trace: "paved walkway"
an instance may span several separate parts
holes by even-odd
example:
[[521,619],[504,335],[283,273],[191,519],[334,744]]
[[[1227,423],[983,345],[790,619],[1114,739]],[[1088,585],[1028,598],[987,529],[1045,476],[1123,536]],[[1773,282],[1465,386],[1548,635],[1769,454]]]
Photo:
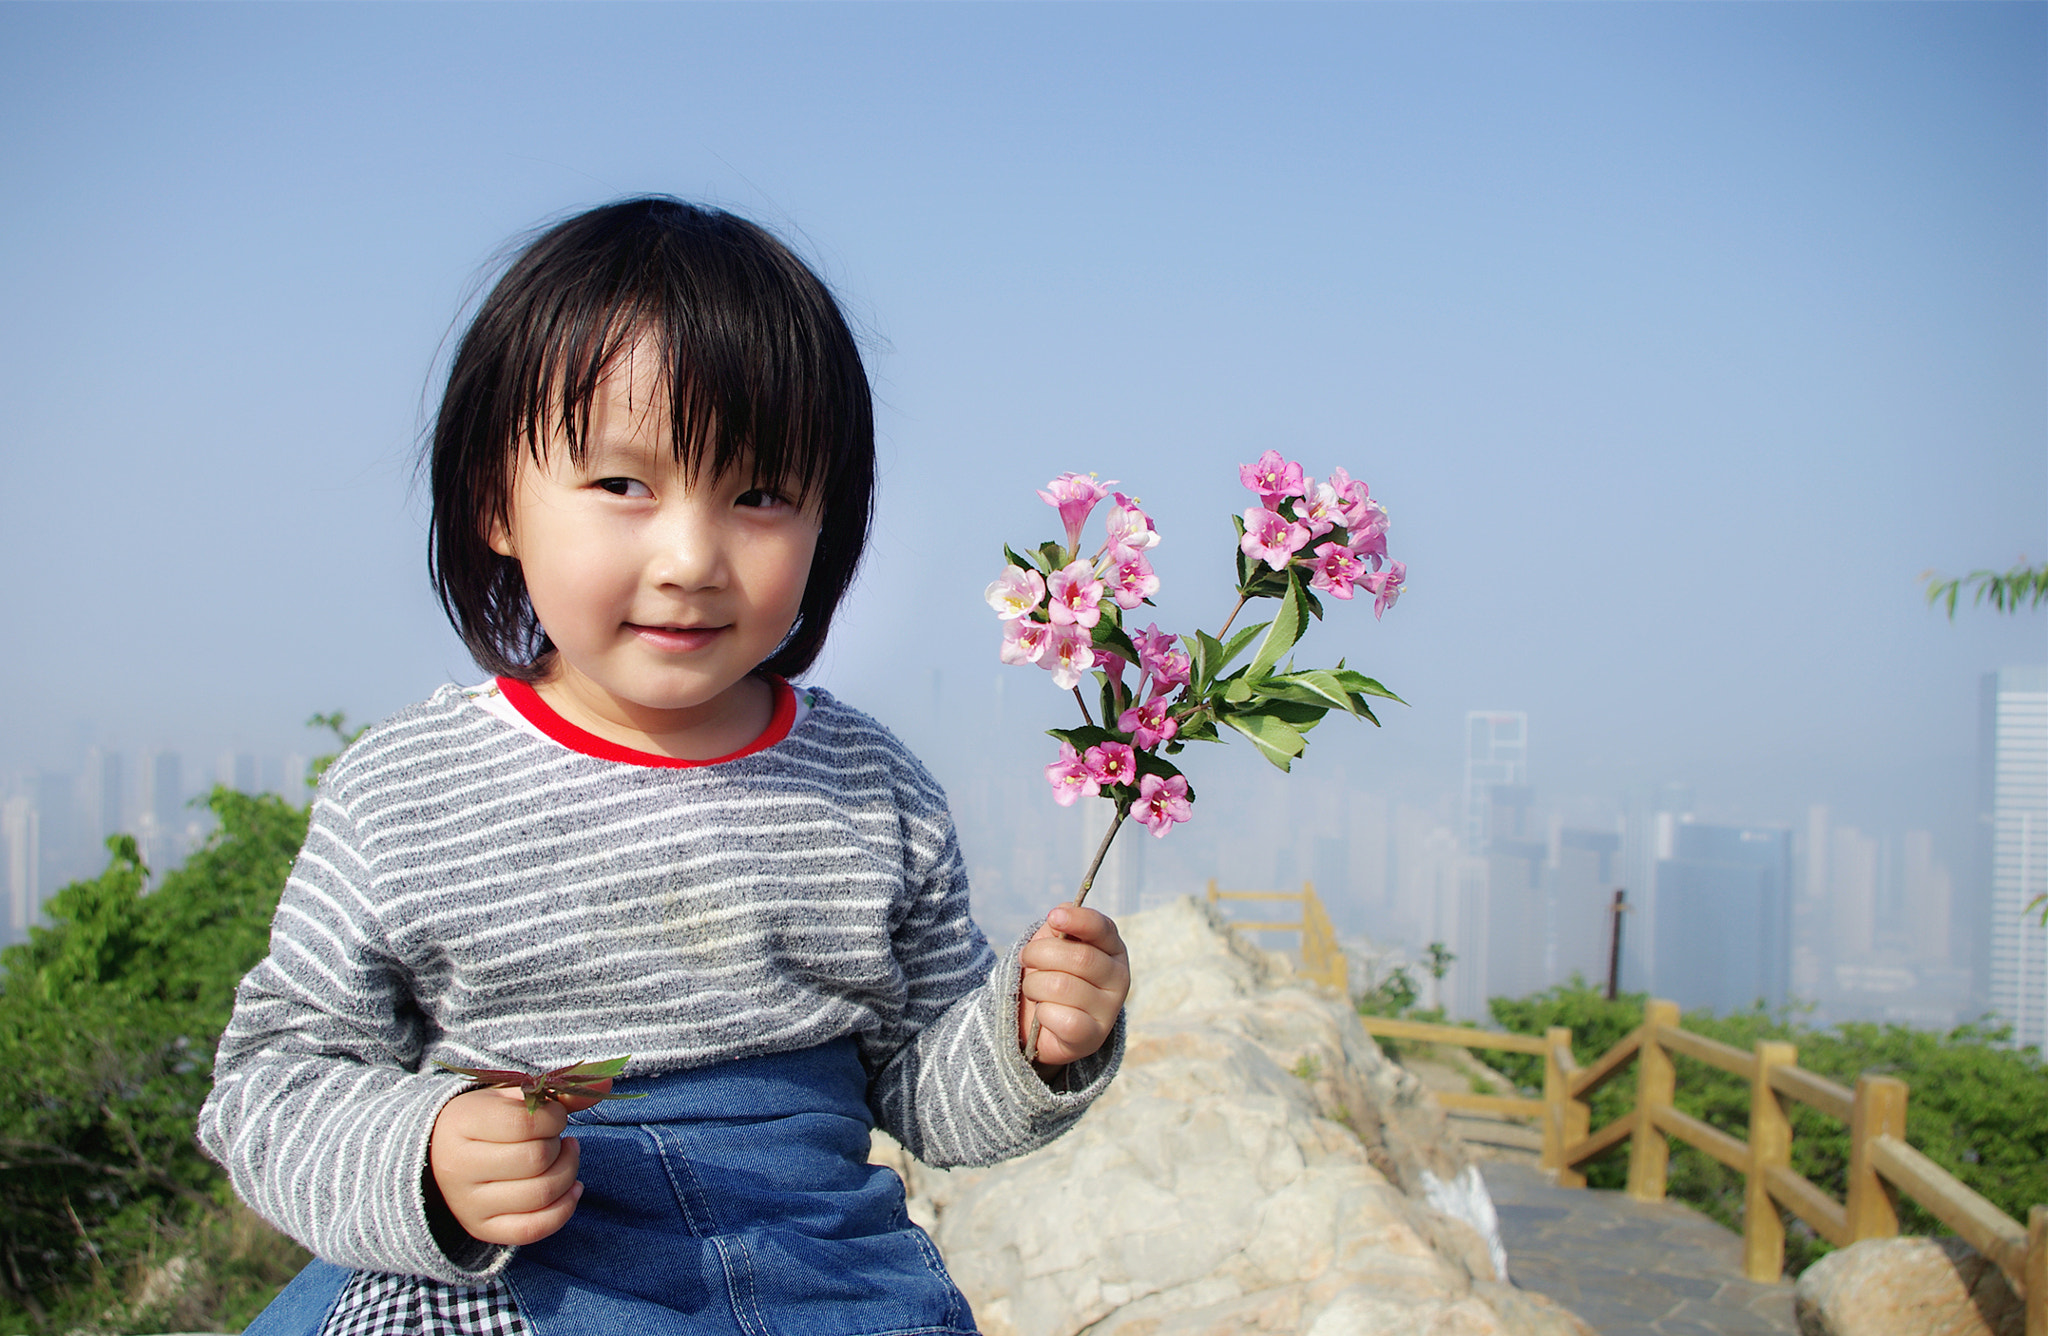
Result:
[[[1450,1122],[1473,1150],[1496,1206],[1513,1283],[1557,1301],[1606,1336],[1796,1336],[1791,1283],[1759,1284],[1743,1279],[1740,1236],[1676,1201],[1639,1203],[1618,1192],[1557,1188],[1537,1165],[1541,1136],[1520,1121],[1457,1113]],[[1432,1053],[1403,1055],[1402,1063],[1435,1090],[1468,1090],[1494,1075],[1462,1050],[1439,1048]],[[1500,1080],[1498,1093],[1511,1093]]]

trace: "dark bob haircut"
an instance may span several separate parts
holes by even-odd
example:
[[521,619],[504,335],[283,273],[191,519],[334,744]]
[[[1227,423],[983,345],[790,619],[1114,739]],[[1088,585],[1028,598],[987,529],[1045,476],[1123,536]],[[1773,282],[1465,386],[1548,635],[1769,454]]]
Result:
[[802,505],[820,504],[821,530],[797,618],[782,645],[759,667],[793,677],[813,664],[866,546],[875,477],[871,392],[851,331],[825,285],[776,238],[750,221],[667,197],[643,197],[603,206],[551,227],[519,253],[485,299],[459,342],[428,450],[432,503],[429,571],[443,607],[481,668],[526,681],[540,677],[553,646],[535,618],[519,563],[489,548],[492,525],[507,524],[518,451],[541,463],[558,431],[573,461],[587,450],[591,408],[607,372],[643,339],[659,352],[675,457],[690,476],[749,469],[757,483],[781,487]]

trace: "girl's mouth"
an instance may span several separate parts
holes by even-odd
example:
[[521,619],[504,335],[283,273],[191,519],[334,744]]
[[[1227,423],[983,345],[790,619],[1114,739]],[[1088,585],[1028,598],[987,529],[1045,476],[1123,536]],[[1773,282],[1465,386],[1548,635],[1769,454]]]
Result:
[[716,626],[691,626],[687,627],[628,624],[632,632],[645,644],[656,649],[669,652],[687,652],[701,649],[709,645],[727,628]]

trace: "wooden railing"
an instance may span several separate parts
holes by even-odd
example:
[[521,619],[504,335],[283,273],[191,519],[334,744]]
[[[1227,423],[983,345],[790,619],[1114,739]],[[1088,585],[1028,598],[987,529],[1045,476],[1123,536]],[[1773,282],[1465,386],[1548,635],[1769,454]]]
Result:
[[1208,882],[1208,901],[1212,906],[1225,899],[1271,902],[1297,902],[1301,907],[1301,918],[1289,921],[1232,921],[1231,926],[1245,931],[1296,932],[1300,934],[1300,956],[1303,974],[1348,996],[1348,967],[1333,926],[1311,883],[1304,881],[1302,891],[1243,891],[1219,890],[1215,879]]
[[[1898,1234],[1897,1196],[1903,1192],[1996,1264],[2026,1303],[2026,1336],[2048,1336],[2048,1206],[2034,1205],[2024,1227],[1907,1143],[1905,1127],[1908,1086],[1897,1078],[1865,1074],[1852,1090],[1798,1067],[1795,1045],[1759,1040],[1751,1053],[1680,1028],[1676,1003],[1651,1000],[1641,1026],[1583,1068],[1573,1055],[1569,1028],[1550,1028],[1542,1039],[1369,1016],[1361,1018],[1368,1032],[1392,1038],[1531,1053],[1544,1059],[1543,1098],[1519,1099],[1451,1093],[1437,1096],[1444,1107],[1539,1119],[1543,1127],[1543,1163],[1563,1186],[1584,1187],[1580,1166],[1629,1142],[1628,1194],[1650,1202],[1665,1197],[1670,1138],[1675,1137],[1745,1176],[1744,1269],[1751,1280],[1775,1281],[1783,1271],[1783,1207],[1835,1246]],[[1850,1147],[1846,1199],[1841,1201],[1790,1168],[1792,1133],[1787,1101],[1805,1104],[1849,1125]],[[1679,1057],[1717,1067],[1750,1083],[1748,1138],[1732,1136],[1674,1107]],[[1591,1129],[1588,1096],[1632,1063],[1637,1067],[1634,1109],[1597,1130]]]

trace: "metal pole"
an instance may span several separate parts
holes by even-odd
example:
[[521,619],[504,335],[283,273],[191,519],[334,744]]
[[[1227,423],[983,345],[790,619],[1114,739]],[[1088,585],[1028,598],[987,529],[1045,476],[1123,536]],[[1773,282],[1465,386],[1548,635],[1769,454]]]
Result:
[[1610,913],[1611,918],[1610,951],[1606,992],[1606,1000],[1613,1003],[1617,998],[1621,951],[1623,915],[1626,911],[1625,889],[1617,888],[1614,892]]

